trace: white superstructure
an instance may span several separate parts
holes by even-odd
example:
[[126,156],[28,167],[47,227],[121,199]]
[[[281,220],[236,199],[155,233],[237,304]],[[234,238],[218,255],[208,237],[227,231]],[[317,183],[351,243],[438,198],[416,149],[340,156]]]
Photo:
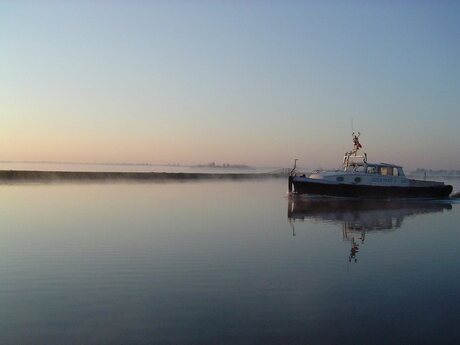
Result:
[[297,176],[296,179],[315,180],[316,183],[346,184],[380,186],[409,186],[410,181],[405,175],[401,166],[387,163],[367,163],[367,153],[361,151],[362,146],[358,140],[360,133],[357,134],[353,133],[353,137],[354,149],[347,152],[344,157],[341,169],[336,170],[316,171],[307,176]]

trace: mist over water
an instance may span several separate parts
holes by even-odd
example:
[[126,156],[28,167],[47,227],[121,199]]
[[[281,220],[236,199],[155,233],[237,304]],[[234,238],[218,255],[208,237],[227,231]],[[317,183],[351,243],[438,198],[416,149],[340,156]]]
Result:
[[280,168],[274,167],[251,167],[251,169],[225,168],[195,167],[186,165],[136,164],[112,164],[72,163],[68,163],[32,162],[0,162],[0,170],[53,171],[97,172],[146,172],[195,173],[258,173],[271,172]]
[[306,344],[389,344],[455,344],[459,336],[456,325],[460,322],[460,280],[458,276],[460,241],[460,202],[451,200],[392,203],[332,201],[319,198],[291,198],[286,195],[287,183],[284,179],[243,181],[209,181],[180,183],[34,184],[3,185],[0,200],[3,215],[0,220],[0,344],[73,343],[96,344]]

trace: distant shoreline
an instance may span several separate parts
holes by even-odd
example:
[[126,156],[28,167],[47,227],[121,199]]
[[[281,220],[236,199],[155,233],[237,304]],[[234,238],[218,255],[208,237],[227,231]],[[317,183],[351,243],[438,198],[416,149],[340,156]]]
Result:
[[206,180],[243,180],[267,178],[275,178],[284,177],[284,175],[278,172],[266,173],[193,173],[171,172],[90,172],[68,171],[43,171],[21,170],[0,170],[0,183],[5,182],[42,182],[65,181],[175,181]]

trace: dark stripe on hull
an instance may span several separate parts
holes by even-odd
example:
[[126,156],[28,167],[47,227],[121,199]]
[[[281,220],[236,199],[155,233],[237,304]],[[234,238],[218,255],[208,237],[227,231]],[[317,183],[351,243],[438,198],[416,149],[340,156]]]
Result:
[[329,184],[309,182],[299,181],[292,181],[294,187],[294,191],[300,194],[312,194],[333,196],[348,197],[382,198],[446,198],[452,193],[452,186],[448,185],[421,187],[396,187],[374,186],[362,185],[340,184]]

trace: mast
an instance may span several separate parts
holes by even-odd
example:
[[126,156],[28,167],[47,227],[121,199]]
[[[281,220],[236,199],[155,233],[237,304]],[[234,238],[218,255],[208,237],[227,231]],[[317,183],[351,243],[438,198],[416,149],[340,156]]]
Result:
[[345,172],[351,164],[350,159],[350,158],[354,157],[352,158],[362,159],[362,161],[365,165],[367,162],[367,155],[364,151],[362,155],[358,155],[358,151],[363,148],[362,147],[361,143],[359,142],[360,132],[354,133],[356,132],[352,132],[353,149],[345,153],[345,154],[343,162],[343,168]]

